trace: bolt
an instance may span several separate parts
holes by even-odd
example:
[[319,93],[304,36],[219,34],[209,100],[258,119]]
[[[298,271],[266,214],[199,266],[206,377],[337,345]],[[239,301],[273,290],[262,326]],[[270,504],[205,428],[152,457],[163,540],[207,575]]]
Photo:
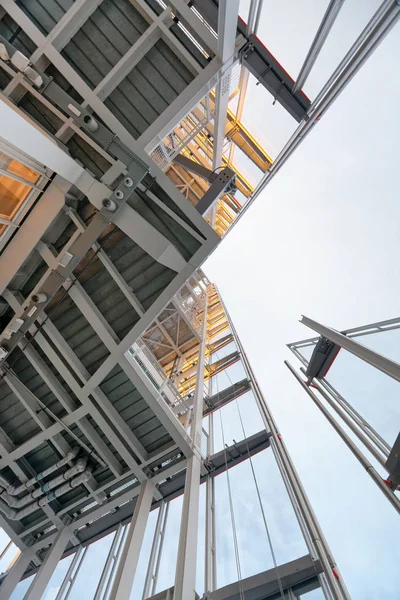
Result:
[[124,183],[126,187],[132,187],[133,183],[133,181],[130,177],[126,177],[124,180]]
[[117,207],[116,203],[113,200],[109,199],[103,199],[102,204],[103,207],[111,212],[115,211]]

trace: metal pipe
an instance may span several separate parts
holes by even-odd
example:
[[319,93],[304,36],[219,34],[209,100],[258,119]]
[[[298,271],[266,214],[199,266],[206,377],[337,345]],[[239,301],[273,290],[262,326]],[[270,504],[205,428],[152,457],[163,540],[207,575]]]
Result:
[[0,475],[0,485],[3,486],[8,494],[13,496],[18,495],[24,491],[29,487],[40,481],[48,475],[52,473],[68,463],[76,457],[79,451],[79,446],[71,449],[62,459],[45,470],[39,473],[34,477],[23,483],[17,486],[15,485],[11,485],[4,477]]
[[55,499],[65,494],[70,491],[70,489],[74,488],[81,484],[86,483],[92,475],[92,471],[88,469],[73,478],[68,482],[55,489],[45,496],[23,508],[19,510],[9,507],[6,502],[0,498],[0,511],[4,513],[9,520],[20,520],[36,510],[45,506]]
[[17,509],[22,507],[29,503],[33,499],[35,499],[43,495],[78,474],[83,472],[85,470],[87,462],[87,457],[82,457],[68,470],[49,481],[45,483],[40,487],[27,494],[21,498],[16,498],[10,495],[5,491],[0,493],[1,498],[11,507]]
[[263,7],[263,1],[265,0],[260,0],[257,11],[254,27],[254,31],[253,32],[255,36],[257,33],[260,21],[262,9]]
[[382,478],[353,441],[350,438],[326,408],[311,390],[307,384],[290,364],[285,360],[285,364],[309,396],[324,415],[336,431],[368,473],[383,493],[398,512],[400,513],[400,501],[391,489],[387,485]]

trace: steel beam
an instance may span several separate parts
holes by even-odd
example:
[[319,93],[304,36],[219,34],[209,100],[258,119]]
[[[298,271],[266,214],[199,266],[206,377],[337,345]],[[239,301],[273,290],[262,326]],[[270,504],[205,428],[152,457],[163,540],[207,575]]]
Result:
[[[349,338],[358,337],[394,330],[400,328],[400,318],[396,318],[392,319],[386,320],[344,330],[341,333]],[[291,343],[287,345],[289,349],[300,349],[305,347],[312,346],[319,340],[319,336]]]
[[20,555],[18,559],[3,581],[0,587],[0,592],[1,600],[10,600],[16,587],[22,578],[30,563],[33,559],[35,555],[34,549],[26,548]]
[[140,492],[133,515],[116,574],[109,598],[111,600],[129,600],[138,562],[147,522],[155,489],[154,483],[149,480],[142,484]]
[[192,445],[186,433],[184,428],[171,409],[160,395],[136,361],[128,356],[124,356],[119,360],[119,364],[133,384],[145,400],[152,411],[178,446],[187,457],[191,456],[193,453]]
[[39,600],[42,598],[48,584],[58,564],[71,537],[71,532],[68,527],[63,527],[59,532],[45,558],[36,576],[33,580],[29,588],[24,597],[24,600]]
[[156,261],[179,273],[186,265],[186,261],[172,243],[136,211],[128,205],[126,203],[116,214],[113,222],[129,237],[146,251]]
[[[94,178],[61,148],[32,120],[8,99],[3,95],[0,101],[0,117],[2,124],[1,137],[9,144],[16,147],[23,153],[35,159],[43,171],[43,164],[52,171],[60,175],[60,179],[54,180],[52,184],[64,190],[61,178],[75,185],[85,193],[88,188],[81,188],[80,184],[83,180],[93,182]],[[31,168],[37,169],[34,162]]]
[[[79,421],[90,435],[94,431],[86,419],[82,420],[85,414],[90,414],[107,435],[108,438],[128,465],[140,480],[143,479],[143,474],[134,458],[127,450],[120,438],[121,434],[141,461],[147,459],[147,453],[100,388],[93,390],[92,395],[106,415],[110,416],[112,422],[118,429],[118,434],[88,396],[84,394],[81,387],[67,366],[72,366],[83,383],[89,379],[90,375],[49,318],[43,325],[43,331],[47,334],[48,338],[40,331],[34,330],[36,342],[46,354],[60,374],[84,406],[65,418],[66,424],[71,419],[71,423]],[[27,356],[40,369],[40,373],[46,377],[46,382],[68,411],[73,409],[70,397],[66,394],[65,390],[36,353],[32,346],[26,348]],[[15,311],[20,304],[18,299],[8,289],[3,295]],[[106,460],[108,465],[115,474],[121,470],[114,456],[110,463]],[[106,450],[102,444],[98,448],[100,455],[104,452],[104,458],[110,458],[108,446]],[[66,362],[62,360],[51,344],[50,339],[63,356]],[[81,297],[86,300],[86,294],[81,293]],[[56,431],[56,423],[51,427]],[[101,324],[103,317],[99,316]],[[42,435],[48,435],[45,430]]]
[[222,65],[218,58],[214,58],[207,66],[145,131],[137,140],[138,146],[149,154],[187,115],[204,97],[216,84]]
[[[102,2],[102,0],[77,0],[63,16],[50,32],[47,36],[43,46],[38,47],[31,58],[32,62],[36,62],[37,58],[45,54],[45,47],[52,44],[59,52],[65,47]],[[46,68],[49,64],[44,62],[39,68]]]
[[[161,32],[157,20],[151,24],[139,38],[108,73],[97,86],[94,91],[100,100],[105,100],[118,86],[129,73],[130,73],[161,37]],[[170,14],[167,8],[163,14]],[[164,18],[161,15],[160,19]]]
[[[217,590],[210,595],[210,600],[237,600],[242,594],[244,598],[264,599],[269,598],[281,598],[280,584],[285,592],[289,589],[298,585],[301,586],[308,582],[313,585],[307,590],[301,587],[298,593],[305,593],[319,587],[317,577],[322,571],[319,561],[313,560],[311,556],[307,555],[287,563],[279,565],[279,574],[277,578],[277,570],[273,568],[244,579],[242,581],[229,584]],[[289,598],[286,594],[284,598]]]
[[216,55],[217,51],[217,39],[210,30],[187,5],[187,3],[183,0],[169,0],[168,3],[173,9],[176,14],[183,23],[193,37],[197,39],[200,43],[207,51],[208,53]]
[[[206,506],[205,529],[205,549],[204,588],[206,593],[214,591],[217,586],[216,579],[217,575],[216,562],[216,537],[215,492],[215,487],[214,478],[209,475],[206,478]],[[207,453],[207,460],[210,459],[214,452],[214,415],[210,412],[208,424]],[[209,391],[212,392],[212,379],[210,383]]]
[[210,187],[196,205],[196,210],[202,215],[206,214],[211,207],[215,205],[218,199],[222,196],[225,191],[230,191],[235,180],[235,172],[229,167],[224,167],[220,172]]
[[318,332],[318,333],[377,369],[396,380],[400,382],[400,364],[360,344],[356,341],[347,337],[341,333],[317,322],[307,317],[302,316],[301,323]]

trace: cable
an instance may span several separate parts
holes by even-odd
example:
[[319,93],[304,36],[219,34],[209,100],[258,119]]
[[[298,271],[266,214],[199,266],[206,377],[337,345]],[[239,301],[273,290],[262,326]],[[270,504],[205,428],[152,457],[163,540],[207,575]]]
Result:
[[247,449],[248,456],[257,493],[259,503],[267,536],[271,554],[276,572],[281,596],[282,600],[285,598],[278,564],[276,558],[269,529],[267,522],[259,488],[258,484],[251,455],[250,454],[249,448],[241,414],[237,398],[235,398],[236,404]]
[[[235,402],[239,417],[249,460],[256,489],[258,499],[266,533],[271,554],[276,573],[282,600],[285,599],[278,563],[277,562],[275,553],[263,505],[257,479],[255,472],[253,463],[249,448],[246,434],[240,409],[237,398],[235,398]],[[232,382],[228,372],[224,371],[225,374],[234,390],[237,384]],[[214,352],[218,360],[219,360],[218,352]],[[219,397],[219,392],[216,393]],[[217,382],[217,389],[218,387],[218,380]]]
[[[225,441],[224,431],[222,419],[221,410],[219,411],[222,439],[224,450],[225,465],[227,478],[228,493],[233,536],[234,540],[234,547],[237,571],[239,587],[239,596],[240,600],[245,600],[242,578],[240,559],[237,537],[236,526],[234,512],[231,489],[229,472],[227,460],[226,446]],[[219,396],[218,383],[216,380],[217,386],[217,396]]]

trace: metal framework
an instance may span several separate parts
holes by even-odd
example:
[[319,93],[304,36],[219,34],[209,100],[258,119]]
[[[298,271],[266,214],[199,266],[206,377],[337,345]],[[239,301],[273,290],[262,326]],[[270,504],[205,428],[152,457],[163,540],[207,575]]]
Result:
[[[261,597],[296,597],[320,585],[327,599],[350,598],[289,454],[216,287],[198,269],[396,23],[400,13],[398,2],[386,0],[312,104],[300,89],[342,3],[332,1],[296,84],[256,36],[263,2],[252,0],[247,25],[238,16],[238,2],[209,0],[107,0],[20,0],[0,0],[0,115],[1,185],[9,191],[8,205],[0,195],[0,293],[0,525],[20,550],[0,586],[0,599],[8,600],[23,577],[36,574],[24,598],[40,600],[62,556],[74,555],[56,600],[66,600],[76,582],[90,544],[115,529],[116,533],[95,594],[96,600],[129,598],[150,510],[160,508],[143,595],[160,599],[191,600],[195,598],[198,510],[200,483],[206,482],[206,523],[205,590],[210,598],[227,600],[248,591]],[[269,447],[273,452],[310,554],[272,570],[218,589],[214,478]],[[249,72],[301,125],[275,162],[240,122]],[[262,432],[215,452],[213,413],[250,391],[265,423]],[[182,493],[183,505],[174,588],[156,594],[169,502]],[[261,180],[255,188],[232,162],[235,144],[260,168]],[[240,361],[247,377],[220,391],[213,383],[218,374]],[[229,101],[239,92],[237,113],[230,111]],[[395,373],[395,365],[380,360],[381,369]],[[392,479],[384,493],[395,498]],[[376,447],[389,449],[373,432]],[[398,471],[389,455],[391,477]],[[210,422],[207,436],[203,428],[205,416]],[[218,356],[231,343],[235,350]],[[216,167],[225,175],[209,176]]]
[[[400,513],[400,499],[396,492],[400,489],[400,463],[399,459],[400,431],[392,447],[329,382],[325,376],[337,354],[343,348],[380,371],[397,380],[398,364],[361,344],[355,338],[397,329],[400,327],[400,319],[392,319],[346,330],[339,332],[303,316],[301,322],[321,334],[321,338],[313,338],[289,344],[289,348],[303,365],[301,372],[306,376],[305,380],[286,360],[285,364],[322,413],[326,418],[395,509]],[[326,342],[331,342],[337,350],[332,353],[329,348],[327,354],[331,354],[328,369],[324,368],[322,372],[312,368],[314,363],[321,362],[319,357],[323,347],[328,348]],[[379,468],[375,468],[357,445],[343,429],[340,422],[344,422],[365,448],[379,464]],[[309,361],[303,356],[302,349],[313,347],[313,353]],[[385,472],[385,477],[380,474],[379,469]],[[330,412],[326,405],[333,409],[334,413]]]

